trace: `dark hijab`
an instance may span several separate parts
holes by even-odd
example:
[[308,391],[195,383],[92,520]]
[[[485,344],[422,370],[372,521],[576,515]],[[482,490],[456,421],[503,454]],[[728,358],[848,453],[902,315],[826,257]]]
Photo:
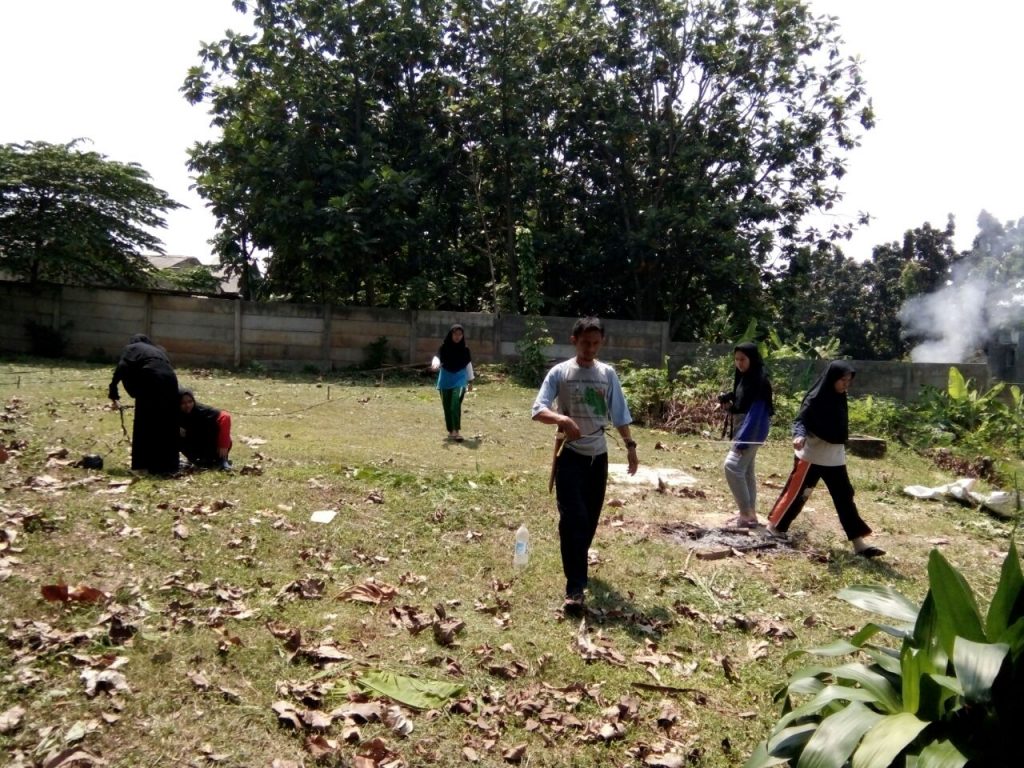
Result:
[[[221,412],[219,409],[199,403],[196,399],[192,388],[179,387],[179,408],[177,414],[178,425],[190,432],[201,433],[215,439],[218,429],[217,420]],[[187,414],[180,410],[180,399],[186,395],[190,396],[194,403],[193,409]]]
[[847,395],[835,391],[835,383],[848,374],[855,375],[854,369],[848,361],[836,360],[830,362],[804,397],[797,415],[796,420],[803,423],[810,433],[829,443],[844,444],[849,436]]
[[773,397],[773,391],[757,344],[752,342],[744,342],[736,346],[733,351],[742,353],[749,359],[750,364],[746,372],[741,374],[738,369],[734,369],[733,398],[731,413],[748,413],[756,400],[765,400],[770,414],[774,414]]
[[169,359],[164,350],[155,344],[145,334],[136,334],[131,336],[127,345],[123,348],[108,389],[108,397],[115,400],[119,399],[117,384],[122,381],[129,395],[137,399],[141,397],[155,397],[166,398],[169,402],[173,397],[173,392],[177,387],[177,380]]
[[121,361],[128,364],[136,363],[152,359],[157,359],[169,362],[166,354],[163,349],[157,346],[145,334],[136,334],[130,337],[128,345],[122,350]]
[[[459,324],[453,324],[449,330],[438,352],[438,357],[443,368],[450,373],[456,373],[465,368],[471,361],[470,351],[465,342],[465,329]],[[455,330],[463,330],[463,338],[457,343],[453,341],[453,334]]]

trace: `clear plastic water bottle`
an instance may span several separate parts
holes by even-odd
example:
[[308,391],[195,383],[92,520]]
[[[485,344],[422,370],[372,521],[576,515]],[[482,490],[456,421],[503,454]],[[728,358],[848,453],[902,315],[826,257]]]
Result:
[[529,557],[529,531],[524,523],[517,530],[515,536],[515,545],[514,550],[513,565],[516,570],[521,570],[527,565]]

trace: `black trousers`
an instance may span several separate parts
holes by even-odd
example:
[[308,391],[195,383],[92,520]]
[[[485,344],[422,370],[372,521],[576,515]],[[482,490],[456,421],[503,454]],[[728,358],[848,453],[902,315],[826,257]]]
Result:
[[584,456],[566,447],[557,461],[555,484],[559,516],[559,532],[561,556],[566,583],[566,595],[581,594],[588,584],[588,552],[595,534],[604,500],[608,473],[608,457],[606,453],[594,457]]
[[854,491],[845,465],[837,466],[823,466],[809,463],[794,456],[794,467],[784,487],[769,516],[769,521],[779,532],[785,532],[800,513],[819,479],[823,480],[830,494],[841,524],[849,540],[868,535],[872,531],[860,516],[854,501]]
[[149,377],[144,384],[144,389],[135,396],[135,410],[132,433],[132,469],[143,470],[159,474],[169,474],[177,471],[179,463],[177,414],[179,407],[178,384],[174,372]]

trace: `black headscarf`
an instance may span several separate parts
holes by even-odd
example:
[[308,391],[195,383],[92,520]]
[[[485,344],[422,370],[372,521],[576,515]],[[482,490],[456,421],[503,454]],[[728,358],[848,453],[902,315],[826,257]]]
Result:
[[131,336],[127,346],[123,348],[121,356],[121,361],[131,364],[152,359],[160,359],[169,361],[166,354],[163,349],[157,346],[145,334],[136,334]]
[[[183,453],[191,459],[204,458],[211,461],[216,458],[216,445],[218,433],[218,420],[221,410],[198,402],[195,398],[193,390],[186,387],[179,387],[179,407],[177,415],[177,425],[184,433],[180,439],[180,446]],[[190,396],[195,404],[188,415],[180,410],[180,399],[186,395]]]
[[846,393],[840,393],[835,390],[835,382],[848,374],[855,375],[855,370],[848,361],[833,360],[827,366],[804,397],[797,415],[796,420],[803,423],[810,433],[829,443],[844,444],[849,436],[848,407]]
[[757,344],[752,342],[744,342],[736,346],[733,351],[742,353],[749,359],[750,364],[746,372],[741,374],[738,369],[734,369],[733,400],[730,410],[733,413],[747,413],[757,400],[765,400],[770,414],[774,414],[773,395],[772,388]]
[[209,422],[213,424],[216,432],[216,421],[222,410],[199,403],[196,399],[193,390],[188,387],[179,387],[179,406],[180,404],[180,399],[186,395],[192,398],[194,406],[190,413],[186,414],[179,409],[178,414],[179,423],[183,424],[187,423],[196,424],[200,422]]
[[108,397],[115,400],[119,399],[117,384],[122,381],[129,395],[135,398],[153,396],[159,391],[161,397],[165,397],[168,403],[173,402],[173,393],[177,386],[177,380],[166,352],[160,347],[156,345],[145,334],[136,334],[131,336],[127,345],[123,348],[111,382],[108,388]]
[[[471,361],[470,351],[465,342],[465,331],[462,325],[454,323],[449,330],[438,352],[438,357],[443,368],[450,373],[456,373],[465,368]],[[453,341],[453,334],[455,330],[463,330],[463,338],[457,343]]]

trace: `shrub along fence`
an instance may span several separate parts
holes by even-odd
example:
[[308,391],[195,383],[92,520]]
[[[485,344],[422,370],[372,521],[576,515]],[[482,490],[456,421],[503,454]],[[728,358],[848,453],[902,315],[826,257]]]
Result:
[[[526,318],[498,314],[364,308],[284,303],[259,303],[224,297],[200,297],[165,292],[88,288],[47,284],[34,287],[18,282],[0,281],[0,351],[8,353],[38,353],[41,338],[47,341],[54,355],[111,362],[132,334],[144,333],[166,349],[176,365],[235,367],[258,365],[270,369],[304,369],[333,370],[360,366],[371,360],[393,365],[428,363],[452,323],[462,323],[475,361],[486,363],[509,362],[517,357],[516,345],[526,331]],[[609,319],[602,357],[610,361],[628,359],[639,365],[660,366],[667,360],[672,371],[709,355],[729,355],[732,346],[670,342],[667,323]],[[925,384],[945,388],[950,365],[857,361],[857,392],[911,400]],[[575,318],[544,317],[553,345],[545,351],[552,360],[567,358],[574,352],[568,338]],[[815,362],[793,362],[774,371],[775,376],[788,375],[796,386],[815,373]],[[990,385],[989,369],[980,363],[956,366],[981,389]]]

